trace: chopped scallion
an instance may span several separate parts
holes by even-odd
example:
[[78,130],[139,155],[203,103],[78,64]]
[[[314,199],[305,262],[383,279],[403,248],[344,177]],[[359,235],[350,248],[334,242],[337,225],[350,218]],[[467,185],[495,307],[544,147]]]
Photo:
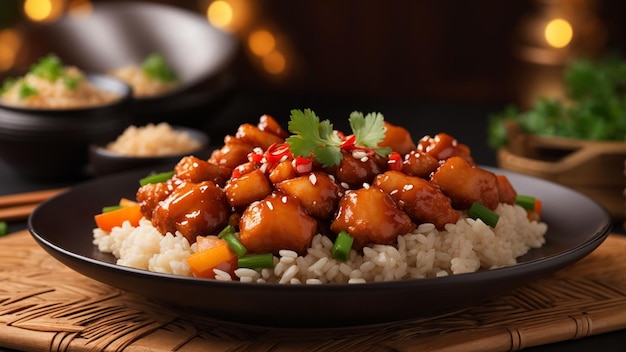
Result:
[[231,225],[227,225],[219,232],[217,237],[225,241],[229,245],[230,249],[240,257],[244,256],[247,252],[247,248],[241,243],[239,239],[235,234],[235,228]]
[[474,202],[471,206],[468,211],[468,216],[473,219],[480,219],[486,224],[491,227],[495,227],[499,219],[499,215],[493,211],[478,202]]
[[349,235],[347,231],[340,231],[334,243],[332,250],[332,257],[345,263],[349,258],[350,252],[354,239],[353,237]]
[[249,254],[238,258],[238,266],[242,268],[258,269],[267,268],[274,268],[274,259],[272,253],[264,253],[262,254]]
[[8,225],[6,221],[0,221],[0,236],[5,236],[8,232]]
[[535,206],[535,197],[524,195],[517,195],[516,198],[516,204],[519,205],[526,210],[534,210]]
[[104,213],[116,210],[121,208],[124,206],[118,205],[112,205],[110,206],[106,206],[102,208],[102,213]]
[[231,224],[227,225],[219,232],[217,236],[218,238],[222,238],[226,235],[230,233],[230,234],[234,234],[235,233],[235,229]]
[[228,245],[233,252],[239,257],[242,257],[246,255],[247,251],[246,247],[245,247],[235,235],[234,233],[227,233],[222,237],[221,237]]
[[149,184],[159,183],[164,182],[168,180],[174,175],[174,171],[167,171],[169,172],[164,172],[152,174],[147,176],[143,178],[139,181],[141,187],[142,186]]

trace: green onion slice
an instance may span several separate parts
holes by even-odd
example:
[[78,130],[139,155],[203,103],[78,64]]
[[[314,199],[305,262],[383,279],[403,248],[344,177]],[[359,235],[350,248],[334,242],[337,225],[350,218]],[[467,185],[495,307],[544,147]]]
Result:
[[139,181],[141,187],[142,186],[149,184],[159,183],[164,182],[168,180],[174,175],[174,171],[166,171],[168,172],[164,172],[152,174],[147,176],[143,178]]
[[241,257],[247,254],[247,249],[235,234],[235,228],[231,225],[226,225],[220,232],[217,237],[224,240],[229,246],[232,251],[237,254],[238,257]]
[[102,208],[102,213],[104,213],[116,210],[121,208],[124,206],[118,205],[112,205],[110,206],[106,206]]
[[341,261],[346,262],[349,258],[351,248],[354,241],[354,237],[350,236],[348,232],[344,231],[340,231],[334,243],[332,250],[332,254],[333,258]]
[[535,206],[535,197],[530,196],[526,195],[517,195],[516,198],[516,204],[527,210],[534,210]]
[[0,236],[4,236],[7,235],[8,231],[8,225],[6,221],[0,221]]
[[246,247],[245,247],[235,235],[234,233],[226,233],[222,238],[228,245],[233,252],[237,254],[238,257],[242,257],[246,255],[247,251]]
[[262,254],[249,254],[238,258],[238,266],[242,268],[258,269],[267,268],[274,268],[274,259],[272,253],[264,253]]
[[499,219],[499,215],[493,211],[481,204],[477,202],[473,202],[468,212],[468,216],[473,219],[480,219],[486,224],[491,227],[495,227]]

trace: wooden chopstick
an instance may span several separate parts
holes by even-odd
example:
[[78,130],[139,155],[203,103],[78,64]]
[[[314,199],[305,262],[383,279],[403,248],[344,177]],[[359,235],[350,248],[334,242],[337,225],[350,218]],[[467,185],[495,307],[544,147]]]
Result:
[[22,220],[28,217],[37,206],[42,202],[66,190],[68,188],[60,188],[56,189],[52,189],[22,193],[0,196],[0,221],[7,221]]

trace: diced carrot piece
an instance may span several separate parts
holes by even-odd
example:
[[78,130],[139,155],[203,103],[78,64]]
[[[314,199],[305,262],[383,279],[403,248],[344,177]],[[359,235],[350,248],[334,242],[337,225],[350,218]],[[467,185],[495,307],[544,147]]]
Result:
[[124,221],[129,221],[132,226],[138,226],[140,219],[144,216],[141,212],[139,203],[134,205],[124,206],[116,210],[111,211],[98,214],[94,216],[97,227],[105,231],[110,232],[114,227],[122,225]]
[[137,202],[127,198],[121,198],[119,202],[119,205],[122,206],[130,206],[138,204]]
[[535,198],[534,210],[529,210],[527,211],[528,219],[532,221],[534,220],[538,222],[541,218],[542,208],[542,203],[540,199]]
[[197,252],[187,257],[186,260],[189,266],[193,276],[204,278],[215,278],[214,269],[219,269],[229,273],[232,276],[237,264],[237,255],[231,251],[226,241],[214,236],[198,236],[196,242],[197,248]]

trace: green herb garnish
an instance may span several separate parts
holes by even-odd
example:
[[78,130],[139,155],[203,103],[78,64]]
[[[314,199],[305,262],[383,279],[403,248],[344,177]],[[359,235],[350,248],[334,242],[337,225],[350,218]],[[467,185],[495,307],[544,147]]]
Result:
[[153,79],[162,81],[167,82],[174,82],[178,79],[175,73],[168,65],[165,59],[162,55],[158,54],[151,54],[142,64],[141,68],[144,73],[149,77]]
[[80,76],[72,76],[74,77],[67,76],[63,76],[62,78],[65,86],[70,90],[72,90],[76,89],[79,83],[82,79],[84,77]]
[[23,100],[24,99],[29,98],[27,97],[38,95],[38,90],[29,84],[25,82],[24,82],[20,85],[19,90],[19,98]]
[[342,138],[333,128],[333,124],[326,120],[320,121],[319,117],[310,109],[302,110],[292,110],[288,128],[293,135],[287,138],[286,142],[290,145],[290,150],[295,157],[308,157],[312,156],[325,167],[339,165],[343,157],[342,150],[360,150],[369,155],[374,154],[385,156],[391,152],[390,148],[377,146],[383,140],[385,135],[384,119],[381,113],[370,113],[365,116],[359,112],[353,112],[350,116],[349,121],[354,135]]
[[351,113],[349,121],[352,130],[356,138],[355,145],[373,149],[378,155],[385,156],[391,153],[392,149],[389,147],[378,147],[379,143],[383,141],[385,137],[384,116],[380,113],[370,113],[365,116],[360,112],[356,112]]
[[3,81],[2,87],[0,87],[0,96],[4,95],[7,91],[8,91],[17,83],[17,79],[15,78],[8,78]]
[[619,141],[626,141],[626,63],[623,59],[615,58],[609,58],[601,61],[593,61],[580,59],[574,61],[566,67],[563,78],[569,102],[562,101],[543,97],[536,100],[532,108],[523,112],[514,106],[509,106],[501,113],[490,116],[488,125],[489,143],[492,148],[496,149],[505,145],[508,141],[506,122],[518,125],[522,133],[590,140]]
[[56,80],[62,76],[64,69],[63,65],[61,61],[55,54],[50,54],[44,57],[43,57],[36,63],[32,66],[29,72],[33,74],[38,77],[48,80],[52,82]]
[[479,219],[483,221],[487,225],[491,227],[495,228],[498,222],[499,218],[499,214],[498,214],[480,203],[476,202],[473,202],[468,211],[468,217],[475,219]]

